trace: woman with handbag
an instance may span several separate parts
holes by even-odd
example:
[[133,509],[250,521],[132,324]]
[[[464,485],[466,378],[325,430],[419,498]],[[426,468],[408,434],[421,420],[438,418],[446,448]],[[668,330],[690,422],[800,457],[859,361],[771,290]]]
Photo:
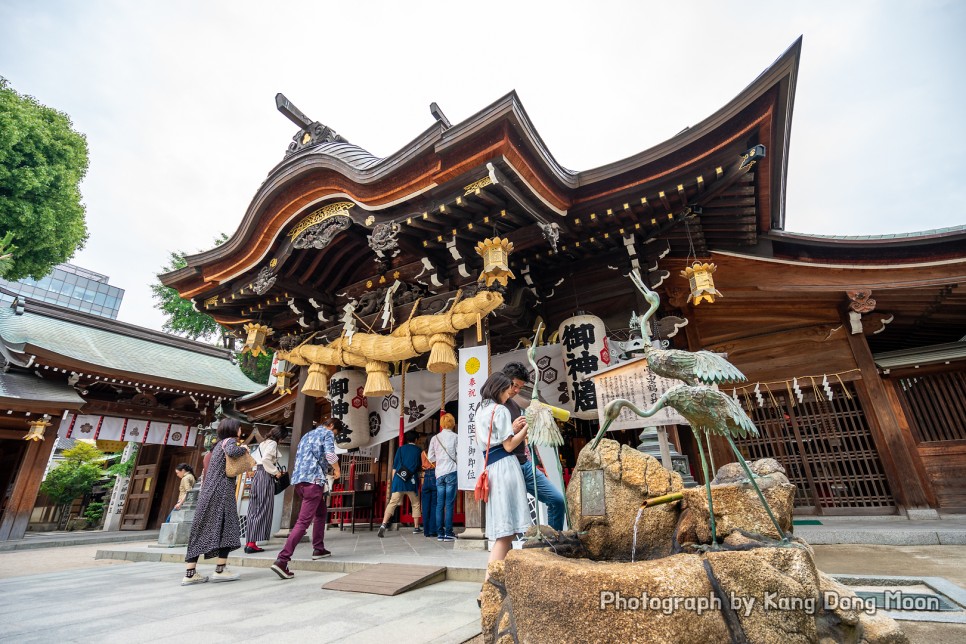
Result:
[[236,475],[254,467],[254,460],[246,446],[240,444],[241,430],[239,421],[231,418],[222,419],[217,428],[218,442],[211,451],[211,457],[203,479],[189,538],[185,560],[187,567],[181,586],[193,585],[207,582],[209,577],[197,574],[196,567],[199,557],[204,554],[206,558],[217,557],[215,572],[209,578],[214,582],[234,581],[240,577],[235,573],[229,572],[226,568],[228,553],[241,547],[239,536],[240,529],[235,500]]
[[[516,458],[512,458],[511,452],[527,438],[526,420],[522,416],[511,423],[510,412],[502,404],[513,394],[513,383],[504,373],[498,372],[487,378],[481,390],[482,402],[477,415],[477,442],[484,449],[485,484],[481,487],[478,479],[478,489],[483,486],[482,494],[486,496],[486,537],[492,542],[488,563],[504,560],[511,547],[515,535],[525,532],[532,523],[527,499],[525,483],[521,469]],[[484,583],[489,576],[488,571]]]
[[245,552],[249,554],[265,551],[256,542],[269,540],[272,525],[275,491],[275,482],[283,475],[278,463],[279,456],[278,443],[287,436],[287,429],[281,426],[276,426],[268,434],[265,440],[259,443],[253,455],[256,461],[255,473],[252,480],[246,524],[247,540]]

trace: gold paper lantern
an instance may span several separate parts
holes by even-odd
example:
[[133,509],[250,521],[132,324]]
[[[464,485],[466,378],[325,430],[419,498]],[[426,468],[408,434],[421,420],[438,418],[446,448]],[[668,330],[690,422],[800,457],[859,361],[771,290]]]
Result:
[[254,357],[267,353],[264,347],[264,343],[267,337],[273,333],[272,329],[266,325],[255,323],[250,323],[243,326],[244,329],[248,334],[245,344],[242,349],[242,353],[250,352]]
[[294,373],[290,371],[281,371],[276,374],[277,381],[273,393],[282,396],[288,395],[292,393],[291,380],[294,375]]
[[712,274],[716,269],[715,263],[703,263],[695,262],[692,266],[688,267],[681,272],[681,275],[689,280],[690,286],[690,294],[688,300],[696,306],[703,300],[713,303],[716,297],[724,297],[721,293],[715,289]]
[[486,281],[487,288],[495,281],[499,281],[503,286],[507,285],[509,279],[515,277],[508,265],[508,256],[513,250],[513,244],[507,239],[496,238],[480,241],[476,247],[476,252],[483,258],[484,264],[478,281]]
[[49,416],[45,414],[42,418],[29,422],[30,428],[27,434],[23,438],[23,440],[40,441],[44,441],[44,434],[46,427],[50,426]]

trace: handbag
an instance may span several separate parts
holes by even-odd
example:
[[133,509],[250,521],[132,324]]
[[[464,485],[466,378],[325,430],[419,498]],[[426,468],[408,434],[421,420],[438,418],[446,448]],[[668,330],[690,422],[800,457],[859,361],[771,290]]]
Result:
[[[244,453],[238,456],[233,457],[226,454],[225,472],[227,477],[232,478],[249,471],[253,470],[256,466],[256,462],[247,447]],[[222,446],[224,451],[224,443]]]
[[489,427],[488,439],[483,471],[477,478],[474,490],[474,497],[477,502],[483,501],[484,502],[488,501],[489,492],[489,488],[487,468],[489,454],[492,435],[493,420],[495,415],[495,408],[494,408]]
[[280,467],[281,473],[279,477],[273,479],[274,485],[274,494],[276,495],[284,491],[291,483],[291,478],[289,473],[282,467]]

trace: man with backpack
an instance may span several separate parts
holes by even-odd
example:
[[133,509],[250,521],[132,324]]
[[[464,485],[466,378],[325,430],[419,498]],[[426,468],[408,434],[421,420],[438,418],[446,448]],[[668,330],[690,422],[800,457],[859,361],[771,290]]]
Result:
[[417,475],[422,469],[422,452],[415,443],[416,437],[416,432],[410,431],[404,434],[404,444],[396,450],[391,477],[390,500],[387,505],[382,523],[378,531],[378,536],[383,538],[393,513],[402,502],[403,497],[409,497],[412,508],[412,515],[414,519],[414,534],[423,533],[420,525],[421,513],[420,501],[417,492]]

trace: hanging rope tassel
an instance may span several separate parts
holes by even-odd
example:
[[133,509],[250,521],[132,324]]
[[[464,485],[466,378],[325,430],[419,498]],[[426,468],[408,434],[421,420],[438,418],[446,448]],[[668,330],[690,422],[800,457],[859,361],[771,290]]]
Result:
[[852,396],[849,391],[845,384],[838,373],[834,374],[834,375],[838,381],[846,398],[847,399],[851,400]]

